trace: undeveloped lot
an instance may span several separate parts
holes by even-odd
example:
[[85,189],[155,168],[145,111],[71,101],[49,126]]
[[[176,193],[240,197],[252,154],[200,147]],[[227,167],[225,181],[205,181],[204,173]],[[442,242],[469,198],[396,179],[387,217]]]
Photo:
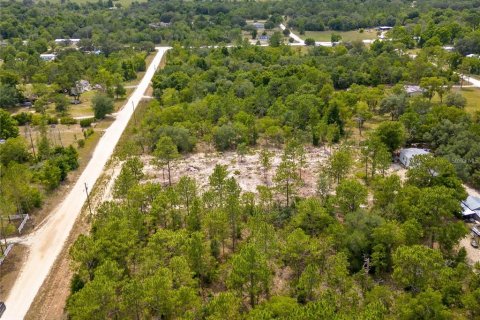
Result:
[[[204,189],[208,184],[208,178],[212,173],[216,165],[226,165],[230,175],[235,177],[243,191],[255,192],[258,185],[273,184],[272,180],[276,170],[281,161],[282,150],[275,149],[271,149],[272,155],[272,165],[267,174],[267,180],[265,180],[263,170],[260,161],[259,150],[253,150],[242,158],[237,153],[233,152],[217,153],[219,152],[206,153],[202,152],[189,155],[180,160],[176,161],[172,170],[172,177],[173,183],[183,176],[187,176],[195,178],[200,189]],[[301,171],[303,183],[299,191],[300,195],[305,196],[312,196],[315,192],[317,175],[319,171],[319,165],[328,159],[330,152],[322,148],[312,148],[306,148],[305,164]],[[143,156],[145,166],[144,170],[150,181],[160,182],[164,184],[168,182],[167,174],[163,175],[163,170],[154,165],[153,156]]]

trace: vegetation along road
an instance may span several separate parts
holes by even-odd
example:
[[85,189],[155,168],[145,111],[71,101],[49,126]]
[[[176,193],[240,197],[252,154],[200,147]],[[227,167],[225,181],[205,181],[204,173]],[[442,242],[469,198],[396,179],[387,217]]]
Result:
[[102,173],[105,165],[110,158],[118,141],[129,121],[135,108],[141,100],[163,56],[169,48],[165,47],[160,47],[154,59],[147,70],[143,78],[123,108],[117,115],[116,119],[101,138],[91,159],[84,171],[66,198],[58,206],[41,228],[40,228],[28,239],[29,253],[25,263],[21,268],[21,272],[12,289],[6,301],[7,309],[2,318],[11,320],[22,319],[27,312],[32,302],[54,263],[86,201],[85,184],[91,189]]

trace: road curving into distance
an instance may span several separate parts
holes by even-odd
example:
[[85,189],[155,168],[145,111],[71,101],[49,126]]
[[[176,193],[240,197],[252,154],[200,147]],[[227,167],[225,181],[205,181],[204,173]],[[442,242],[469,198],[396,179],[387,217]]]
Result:
[[115,120],[100,139],[89,162],[71,190],[65,198],[46,219],[45,223],[23,243],[27,245],[29,253],[12,288],[5,302],[6,310],[1,320],[16,320],[23,319],[28,311],[36,295],[49,273],[57,257],[61,252],[78,216],[79,216],[86,201],[85,182],[90,190],[91,190],[102,173],[107,162],[111,157],[115,147],[133,114],[134,110],[142,99],[145,92],[149,86],[152,78],[164,55],[171,48],[167,47],[157,47],[157,52],[141,81],[124,106],[118,113]]

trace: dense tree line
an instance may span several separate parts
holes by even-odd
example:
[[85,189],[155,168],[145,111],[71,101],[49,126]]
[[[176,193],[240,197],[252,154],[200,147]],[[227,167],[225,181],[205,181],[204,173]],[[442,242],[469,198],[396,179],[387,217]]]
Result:
[[[13,215],[30,213],[35,208],[39,208],[42,204],[44,195],[57,188],[67,177],[68,173],[78,167],[78,151],[72,146],[65,147],[53,145],[50,139],[49,129],[44,121],[40,125],[40,134],[35,138],[31,137],[31,146],[19,133],[17,123],[8,112],[0,109],[0,137],[1,141],[0,146],[0,218],[8,221],[2,223],[0,232],[2,237],[11,232],[8,216]],[[33,146],[33,139],[37,140]],[[5,248],[1,246],[2,253]]]
[[[66,311],[72,319],[132,318],[137,319],[156,317],[168,319],[174,318],[239,319],[275,318],[286,319],[308,318],[325,319],[339,319],[355,315],[361,318],[448,319],[453,317],[470,318],[478,315],[477,299],[480,282],[477,275],[464,261],[466,252],[455,249],[456,242],[466,234],[466,228],[454,217],[459,211],[459,201],[465,193],[452,165],[441,158],[426,157],[419,159],[416,168],[408,172],[406,182],[402,183],[398,176],[376,176],[370,189],[356,179],[347,178],[352,167],[344,160],[352,155],[348,149],[335,153],[319,175],[319,188],[336,189],[335,197],[329,192],[323,197],[300,198],[293,193],[291,202],[284,202],[287,166],[297,170],[299,163],[288,144],[272,186],[259,185],[257,195],[243,191],[225,167],[217,165],[209,179],[208,187],[200,191],[192,177],[181,177],[176,184],[164,186],[150,182],[144,183],[143,165],[139,158],[131,157],[125,162],[114,188],[116,200],[102,204],[94,220],[91,234],[81,236],[70,250],[76,268]],[[373,205],[365,208],[369,191],[373,193]],[[333,178],[338,167],[344,169],[337,182]],[[433,167],[438,174],[433,177],[429,174]],[[326,185],[321,182],[324,176],[328,179]]]

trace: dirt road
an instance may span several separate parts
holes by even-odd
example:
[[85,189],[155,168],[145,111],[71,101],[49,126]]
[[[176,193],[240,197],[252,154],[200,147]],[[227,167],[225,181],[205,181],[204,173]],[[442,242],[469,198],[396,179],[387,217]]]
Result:
[[51,214],[42,226],[24,242],[29,248],[29,253],[25,262],[21,267],[21,271],[5,302],[6,310],[1,319],[14,320],[23,319],[55,260],[61,251],[70,232],[86,201],[85,182],[91,190],[102,173],[105,165],[110,158],[119,139],[132,116],[134,108],[138,105],[148,87],[156,69],[160,64],[162,57],[169,48],[161,46],[138,86],[122,109],[117,115],[116,119],[106,131],[100,140],[87,166],[70,192]]

